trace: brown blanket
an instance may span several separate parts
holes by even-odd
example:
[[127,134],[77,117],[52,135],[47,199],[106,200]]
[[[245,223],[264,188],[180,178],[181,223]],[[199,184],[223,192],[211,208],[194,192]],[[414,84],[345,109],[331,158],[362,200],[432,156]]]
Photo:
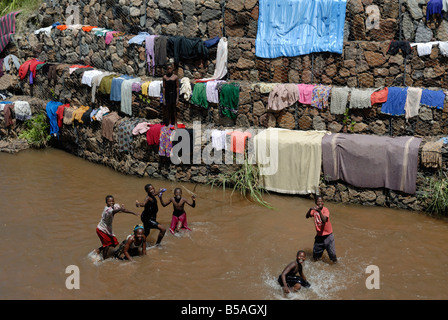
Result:
[[398,190],[410,194],[415,194],[416,188],[416,181],[418,162],[418,153],[421,139],[414,137],[390,137],[354,134],[341,134],[326,135],[322,140],[323,171],[326,179],[331,181],[338,180],[344,181],[354,186],[368,188],[377,188],[384,187],[393,190]]

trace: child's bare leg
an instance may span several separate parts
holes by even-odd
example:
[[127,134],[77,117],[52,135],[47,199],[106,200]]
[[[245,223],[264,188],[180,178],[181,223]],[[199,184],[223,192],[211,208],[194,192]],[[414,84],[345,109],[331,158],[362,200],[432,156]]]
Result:
[[160,243],[163,238],[165,234],[166,230],[163,226],[159,224],[158,226],[159,232],[160,230],[158,237],[157,242],[156,240],[156,245],[160,244]]
[[301,284],[300,283],[296,283],[293,287],[294,288],[292,288],[294,292],[296,292],[300,290],[301,288]]
[[182,226],[182,221],[178,221],[176,228],[176,232],[179,232]]

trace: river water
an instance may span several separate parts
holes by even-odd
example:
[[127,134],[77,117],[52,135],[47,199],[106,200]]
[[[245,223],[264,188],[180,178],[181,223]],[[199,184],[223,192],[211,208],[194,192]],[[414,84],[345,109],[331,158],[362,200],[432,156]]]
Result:
[[[339,263],[331,266],[325,252],[323,261],[313,262],[311,256],[315,232],[312,220],[304,217],[313,201],[301,197],[270,195],[265,198],[277,209],[271,210],[253,204],[236,194],[206,185],[199,185],[123,175],[109,168],[86,161],[60,150],[48,148],[44,150],[28,150],[15,154],[0,153],[0,229],[0,260],[0,299],[82,299],[225,300],[319,300],[436,299],[448,299],[448,281],[445,273],[448,268],[448,223],[422,214],[399,210],[325,202],[330,211]],[[150,247],[146,256],[136,258],[133,263],[115,260],[97,261],[90,252],[101,245],[95,231],[105,204],[105,195],[112,194],[117,202],[136,212],[142,212],[135,207],[135,200],[143,201],[145,194],[143,186],[151,182],[157,189],[164,187],[170,195],[175,187],[181,187],[186,198],[193,189],[197,195],[197,208],[185,207],[192,232],[173,237],[168,231],[160,247]],[[289,295],[284,295],[276,279],[286,265],[294,260],[298,249],[304,249],[309,256],[304,266],[304,272],[312,286]],[[136,216],[120,213],[114,217],[113,228],[119,241],[123,240],[140,220]],[[65,281],[72,273],[66,273],[66,267],[78,266],[80,289],[68,290]],[[171,220],[172,208],[159,206],[158,221],[168,227]],[[371,265],[376,266],[380,289],[368,289],[366,283],[373,283],[366,270]],[[151,232],[148,242],[154,244],[158,230]]]

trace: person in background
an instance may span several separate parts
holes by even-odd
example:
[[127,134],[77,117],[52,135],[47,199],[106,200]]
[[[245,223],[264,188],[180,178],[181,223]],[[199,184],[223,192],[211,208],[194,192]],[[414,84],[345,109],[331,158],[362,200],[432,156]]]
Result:
[[193,194],[191,203],[186,199],[182,197],[182,191],[179,187],[174,190],[174,196],[169,199],[166,203],[163,201],[162,194],[159,194],[159,196],[162,206],[165,207],[172,203],[174,211],[173,212],[171,224],[169,229],[172,234],[174,234],[182,229],[186,229],[190,231],[192,230],[188,228],[186,214],[184,209],[184,205],[187,204],[194,208],[196,204],[195,201],[196,198]]
[[165,119],[164,120],[166,125],[177,125],[177,107],[179,100],[179,79],[177,75],[173,73],[174,69],[173,64],[168,64],[166,68],[166,73],[163,77],[162,81],[163,91],[163,99],[162,101]]
[[306,219],[313,217],[314,219],[315,228],[317,233],[315,237],[314,245],[313,250],[313,258],[315,261],[320,260],[322,256],[324,251],[326,250],[328,254],[330,259],[333,263],[337,263],[337,260],[333,230],[330,220],[330,213],[328,209],[324,205],[324,201],[322,196],[318,195],[315,199],[316,206],[310,208],[306,214]]

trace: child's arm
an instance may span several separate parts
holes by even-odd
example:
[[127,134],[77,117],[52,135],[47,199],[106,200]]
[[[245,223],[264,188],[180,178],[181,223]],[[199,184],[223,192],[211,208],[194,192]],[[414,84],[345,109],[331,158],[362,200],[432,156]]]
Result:
[[147,196],[144,201],[143,203],[142,201],[142,203],[137,200],[136,201],[136,207],[144,207],[147,203],[149,201],[149,197]]
[[192,203],[188,202],[187,198],[186,200],[185,198],[185,203],[186,203],[192,207],[194,208],[196,204],[195,201],[196,198],[193,194],[192,199]]
[[165,207],[169,205],[172,201],[171,197],[168,201],[168,202],[165,203],[162,197],[163,195],[164,194],[160,194],[159,197],[161,203],[163,207]]
[[126,243],[124,249],[123,247],[123,252],[126,258],[130,261],[132,261],[133,260],[128,251],[130,246],[130,245],[134,239],[134,236],[130,236]]
[[119,210],[125,213],[132,214],[136,216],[140,216],[140,214],[137,214],[131,211],[130,211],[124,207],[123,203],[121,206],[121,210]]
[[295,267],[295,263],[293,262],[290,263],[290,264],[286,266],[281,275],[282,282],[283,286],[283,291],[286,293],[290,293],[290,291],[286,281],[286,275]]
[[142,250],[142,255],[146,255],[146,238],[147,237],[143,236],[143,241],[142,239],[143,243]]

